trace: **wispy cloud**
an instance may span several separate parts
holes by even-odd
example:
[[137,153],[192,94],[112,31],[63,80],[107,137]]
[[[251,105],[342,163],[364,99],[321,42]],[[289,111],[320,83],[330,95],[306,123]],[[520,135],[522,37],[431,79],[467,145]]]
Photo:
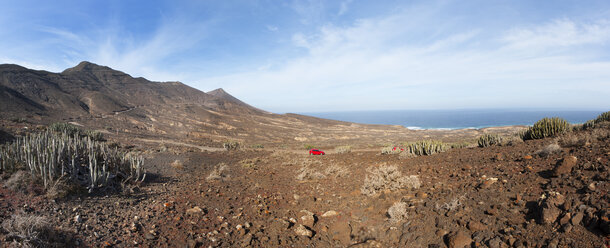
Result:
[[[503,106],[528,107],[579,106],[577,102],[586,98],[572,91],[577,83],[588,94],[610,94],[610,62],[591,59],[580,53],[578,48],[557,50],[550,54],[540,47],[573,46],[592,44],[607,45],[609,27],[604,20],[593,24],[579,23],[568,19],[554,20],[535,26],[513,28],[490,37],[486,30],[466,30],[439,36],[433,33],[422,33],[419,26],[412,26],[413,22],[428,20],[426,16],[418,15],[424,19],[413,20],[417,17],[404,12],[392,16],[359,20],[349,27],[325,25],[312,34],[295,33],[292,38],[294,46],[305,49],[307,53],[272,69],[247,72],[220,77],[201,79],[225,85],[237,94],[246,96],[246,100],[271,108],[283,103],[278,111],[296,110],[307,111],[342,109],[375,109],[499,107]],[[422,39],[412,39],[413,34],[428,35]],[[276,96],[273,101],[267,99],[268,94]],[[431,26],[425,22],[419,22],[424,26]],[[574,101],[568,105],[563,101]]]
[[346,13],[348,13],[347,12],[349,8],[349,4],[354,0],[345,0],[341,2],[339,10],[338,15],[342,15]]

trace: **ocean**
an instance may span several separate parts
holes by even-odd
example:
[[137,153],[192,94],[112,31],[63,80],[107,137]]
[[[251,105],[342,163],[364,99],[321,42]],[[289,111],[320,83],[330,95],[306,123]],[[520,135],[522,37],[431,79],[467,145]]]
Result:
[[540,119],[547,117],[560,117],[565,119],[572,124],[582,123],[595,118],[604,111],[556,111],[534,110],[389,110],[385,111],[356,111],[334,112],[318,112],[298,113],[321,118],[367,124],[378,124],[401,125],[413,130],[422,129],[476,129],[488,127],[519,125],[531,125]]

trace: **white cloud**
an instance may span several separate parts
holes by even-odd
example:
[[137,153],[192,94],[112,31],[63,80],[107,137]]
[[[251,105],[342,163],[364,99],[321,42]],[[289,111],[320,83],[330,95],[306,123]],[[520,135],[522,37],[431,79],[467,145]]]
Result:
[[349,4],[354,0],[344,0],[346,1],[342,1],[340,5],[340,9],[339,10],[338,15],[342,15],[346,13],[347,13],[347,12],[349,8]]
[[[295,111],[380,109],[486,107],[552,107],[604,105],[601,98],[591,98],[582,102],[582,94],[576,95],[574,89],[579,89],[587,94],[610,94],[610,62],[606,60],[597,61],[580,54],[578,49],[566,49],[547,53],[539,46],[569,46],[607,43],[609,26],[602,22],[595,24],[584,24],[565,19],[527,28],[515,28],[501,33],[499,37],[486,38],[486,30],[466,30],[443,36],[424,34],[430,36],[413,39],[413,35],[421,35],[420,27],[411,23],[419,21],[415,16],[402,14],[375,19],[360,19],[351,26],[339,27],[327,24],[311,35],[296,33],[292,38],[294,46],[306,49],[307,54],[266,70],[259,70],[212,78],[204,78],[200,81],[214,82],[243,97],[246,102],[275,111]],[[422,22],[419,24],[428,27],[430,23]]]
[[269,25],[266,26],[267,30],[274,32],[278,31],[279,30],[277,26]]
[[596,44],[607,44],[610,40],[610,23],[604,20],[594,23],[577,23],[568,19],[562,19],[553,21],[544,25],[527,28],[516,28],[511,30],[503,37],[503,41],[507,42],[510,47],[521,49],[566,47],[570,46]]

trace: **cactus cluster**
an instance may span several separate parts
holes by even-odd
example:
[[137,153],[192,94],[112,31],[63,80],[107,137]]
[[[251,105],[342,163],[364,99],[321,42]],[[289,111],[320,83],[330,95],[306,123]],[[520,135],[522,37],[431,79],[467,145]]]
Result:
[[412,154],[416,156],[431,155],[437,153],[444,152],[450,148],[450,145],[440,141],[430,140],[423,140],[417,142],[405,144],[405,147],[403,152]]
[[74,125],[67,123],[58,122],[50,125],[49,124],[48,130],[52,131],[56,133],[63,133],[68,135],[72,137],[77,136],[86,136],[90,138],[95,141],[103,141],[104,139],[103,135],[101,132],[97,131],[87,130],[83,130],[80,128]]
[[494,145],[501,145],[503,141],[503,139],[500,135],[496,134],[484,134],[478,138],[478,146],[481,147],[486,147]]
[[223,146],[227,151],[236,150],[238,150],[240,147],[240,143],[236,141],[228,141],[224,143]]
[[63,131],[58,133],[50,129],[41,133],[32,133],[18,139],[12,143],[5,146],[0,146],[0,172],[27,169],[35,178],[40,178],[46,189],[60,180],[65,179],[82,186],[86,187],[91,191],[97,188],[104,187],[116,182],[124,183],[130,181],[143,181],[146,174],[143,168],[143,157],[121,152],[119,150],[110,148],[104,143],[93,140],[89,137]]
[[564,119],[556,117],[551,118],[544,118],[538,121],[524,133],[524,140],[541,139],[546,137],[550,137],[554,136],[571,131],[571,125]]
[[584,123],[583,126],[584,129],[588,129],[593,128],[598,124],[602,122],[610,122],[610,110],[599,115],[596,119],[590,120]]

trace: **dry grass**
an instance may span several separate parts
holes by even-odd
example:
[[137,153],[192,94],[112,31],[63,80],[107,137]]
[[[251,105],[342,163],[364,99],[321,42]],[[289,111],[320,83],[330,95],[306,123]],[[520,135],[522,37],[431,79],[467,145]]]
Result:
[[28,193],[29,189],[33,182],[33,179],[30,173],[27,172],[22,170],[19,170],[11,175],[11,177],[4,183],[4,187],[16,192]]
[[408,215],[407,210],[407,204],[404,202],[396,202],[389,208],[387,212],[389,217],[390,217],[389,221],[393,223],[397,223],[407,219]]
[[536,154],[542,157],[546,157],[553,154],[558,154],[562,152],[562,150],[560,146],[556,143],[551,143],[543,148],[543,149],[537,151]]
[[12,242],[12,246],[19,247],[47,247],[49,244],[48,240],[50,239],[53,231],[53,228],[45,217],[41,216],[16,214],[2,223],[2,228],[8,233],[5,241]]
[[462,201],[464,200],[465,196],[466,195],[461,195],[463,196],[456,197],[452,199],[452,200],[441,205],[437,205],[439,204],[437,202],[435,206],[437,210],[443,209],[450,212],[455,210],[459,207],[462,206]]
[[361,193],[368,196],[372,196],[383,190],[394,190],[412,188],[419,188],[421,185],[420,181],[418,177],[413,175],[409,176],[403,176],[396,166],[382,165],[373,169],[368,169],[368,173],[361,188]]
[[228,167],[225,163],[221,163],[217,165],[216,165],[212,172],[206,177],[206,181],[222,180],[223,181],[229,178],[230,176],[228,173]]
[[176,169],[182,170],[183,168],[184,170],[184,166],[182,161],[180,160],[175,160],[174,162],[170,163],[170,166]]
[[327,167],[324,173],[325,175],[334,177],[335,178],[343,178],[349,175],[350,173],[348,169],[346,167],[340,166],[334,164],[328,167]]
[[352,146],[339,146],[335,148],[335,152],[339,154],[350,153],[352,148],[350,147]]

